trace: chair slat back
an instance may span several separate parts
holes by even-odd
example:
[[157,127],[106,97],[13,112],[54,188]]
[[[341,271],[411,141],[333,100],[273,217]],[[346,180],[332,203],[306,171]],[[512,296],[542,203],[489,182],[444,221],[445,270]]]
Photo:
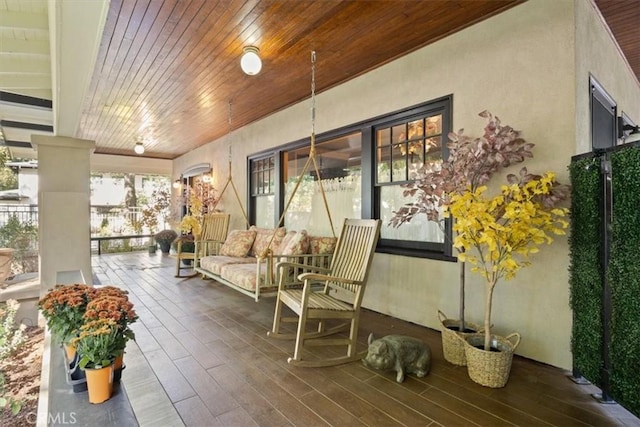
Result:
[[212,213],[203,215],[201,234],[199,238],[202,240],[212,240],[224,242],[227,236],[230,214],[226,213]]
[[351,293],[362,293],[363,287],[367,280],[370,267],[377,243],[381,224],[379,220],[357,219],[346,219],[339,237],[336,248],[333,255],[330,275],[348,279],[358,282],[356,285],[348,285],[336,283],[331,283],[330,286],[338,286]]

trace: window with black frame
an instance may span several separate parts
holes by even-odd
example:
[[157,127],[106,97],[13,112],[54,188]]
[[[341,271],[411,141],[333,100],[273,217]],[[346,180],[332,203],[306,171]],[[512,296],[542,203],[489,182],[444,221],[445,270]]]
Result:
[[[406,185],[412,183],[422,174],[437,169],[447,155],[447,136],[451,129],[451,113],[452,95],[358,123],[316,136],[316,160],[319,170],[317,174],[312,166],[301,175],[310,153],[310,141],[298,141],[249,158],[250,194],[250,216],[252,223],[265,228],[273,227],[290,201],[283,223],[288,230],[305,230],[314,235],[332,235],[319,184],[322,183],[336,233],[345,218],[377,218],[383,221],[378,251],[420,257],[451,260],[451,220],[431,221],[421,214],[397,227],[390,225],[394,212],[416,199],[405,195]],[[289,200],[297,184],[296,196]]]
[[265,157],[250,160],[250,187],[251,209],[251,222],[257,226],[263,228],[270,228],[274,226],[274,219],[276,214],[275,197],[275,181],[276,177],[275,160],[275,154],[271,154]]
[[617,104],[593,76],[590,76],[590,99],[591,121],[591,137],[593,150],[603,149],[615,146],[617,141]]
[[382,220],[382,224],[379,251],[426,257],[451,254],[450,237],[450,222],[441,216],[436,220],[421,214],[416,215],[409,221],[396,226],[391,225],[394,213],[403,206],[419,201],[420,193],[409,194],[406,186],[421,176],[439,168],[447,154],[447,136],[450,130],[450,98],[409,110],[403,118],[402,113],[393,114],[394,121],[376,124],[373,128],[374,197],[375,216]]

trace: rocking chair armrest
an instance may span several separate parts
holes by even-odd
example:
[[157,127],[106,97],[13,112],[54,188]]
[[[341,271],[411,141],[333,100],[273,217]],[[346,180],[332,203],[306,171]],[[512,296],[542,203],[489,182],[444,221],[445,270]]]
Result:
[[278,270],[282,268],[295,268],[302,269],[310,271],[310,273],[300,273],[303,274],[309,274],[327,272],[331,271],[327,268],[317,266],[313,266],[305,264],[287,261],[281,261],[276,263],[275,267]]
[[195,240],[194,243],[224,243],[224,241],[223,240],[211,239],[197,239],[199,240]]
[[306,264],[286,261],[283,261],[276,263],[275,268],[276,277],[275,279],[278,284],[279,290],[283,290],[288,288],[302,285],[302,281],[296,280],[301,274],[317,274],[329,270],[322,267],[311,266]]

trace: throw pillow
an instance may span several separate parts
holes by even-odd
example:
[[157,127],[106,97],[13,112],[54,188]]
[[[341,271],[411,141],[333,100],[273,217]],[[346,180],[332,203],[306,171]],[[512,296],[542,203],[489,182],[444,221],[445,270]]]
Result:
[[309,252],[314,255],[321,254],[332,254],[335,250],[337,238],[333,237],[328,237],[310,236],[309,239],[310,248]]
[[254,242],[256,235],[256,230],[232,230],[227,237],[224,243],[220,249],[220,255],[235,257],[246,257]]
[[278,248],[277,254],[282,255],[302,255],[307,253],[309,248],[309,242],[308,235],[306,230],[302,230],[298,232],[292,231],[287,233],[282,242]]
[[[259,256],[269,247],[275,252],[281,243],[286,233],[285,227],[281,227],[275,230],[275,235],[274,237],[274,229],[269,229],[259,228],[255,226],[251,226],[250,229],[256,232],[256,237],[253,243],[250,253],[255,256]],[[273,236],[273,241],[271,241],[272,237]],[[269,246],[270,241],[271,245]]]

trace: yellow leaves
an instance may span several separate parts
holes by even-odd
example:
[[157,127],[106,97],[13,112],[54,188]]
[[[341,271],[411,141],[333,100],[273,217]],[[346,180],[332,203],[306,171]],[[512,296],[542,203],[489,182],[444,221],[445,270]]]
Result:
[[187,233],[191,233],[195,235],[199,235],[201,231],[201,223],[199,218],[191,215],[186,215],[188,216],[183,217],[179,226],[180,230]]
[[552,235],[563,235],[568,223],[564,218],[569,211],[564,208],[548,208],[543,205],[541,196],[550,194],[555,180],[555,174],[548,173],[523,185],[514,184],[502,186],[498,195],[492,197],[486,196],[487,186],[482,186],[475,190],[453,195],[446,209],[456,220],[452,228],[457,234],[454,240],[454,247],[466,250],[459,258],[473,265],[472,270],[482,275],[487,280],[512,279],[519,270],[530,264],[526,259],[530,254],[537,253],[541,244],[553,242]]
[[194,191],[189,197],[189,211],[190,215],[195,216],[200,216],[202,215],[203,205],[203,201]]
[[189,204],[189,214],[183,217],[178,228],[183,232],[188,233],[198,236],[201,232],[201,222],[203,213],[204,203],[203,199],[195,192],[192,192],[189,196],[188,200]]

